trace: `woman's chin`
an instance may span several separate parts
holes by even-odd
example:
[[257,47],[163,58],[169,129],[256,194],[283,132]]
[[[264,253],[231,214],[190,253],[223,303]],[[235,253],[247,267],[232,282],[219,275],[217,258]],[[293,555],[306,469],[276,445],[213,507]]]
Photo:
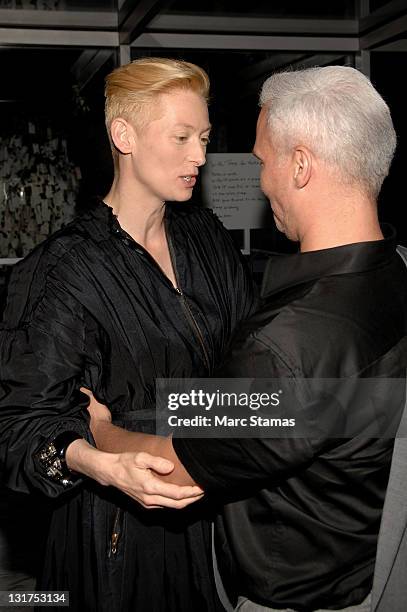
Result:
[[183,194],[177,194],[177,196],[171,201],[180,202],[185,202],[191,199],[193,193],[191,189],[190,192]]

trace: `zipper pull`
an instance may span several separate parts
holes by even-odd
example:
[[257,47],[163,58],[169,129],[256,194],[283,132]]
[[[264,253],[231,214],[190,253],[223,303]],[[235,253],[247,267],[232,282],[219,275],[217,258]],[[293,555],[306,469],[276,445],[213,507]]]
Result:
[[116,555],[117,551],[117,546],[119,538],[119,533],[117,532],[113,532],[111,538],[111,554]]
[[122,508],[117,508],[116,510],[114,522],[112,532],[111,531],[110,549],[108,553],[109,557],[116,554],[118,550],[118,543],[122,529],[121,528],[121,521],[123,514]]

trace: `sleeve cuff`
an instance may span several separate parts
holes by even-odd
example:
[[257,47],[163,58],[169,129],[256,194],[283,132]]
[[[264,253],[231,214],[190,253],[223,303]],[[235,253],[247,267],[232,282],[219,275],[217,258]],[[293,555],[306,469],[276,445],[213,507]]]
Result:
[[179,459],[185,468],[198,485],[207,492],[213,492],[223,490],[229,490],[230,486],[212,473],[205,465],[205,450],[208,440],[204,439],[195,439],[191,440],[182,438],[173,438],[172,441],[174,449]]
[[33,460],[36,472],[40,478],[48,480],[54,491],[54,496],[63,490],[67,490],[83,482],[83,476],[70,471],[65,461],[65,452],[68,445],[76,439],[84,439],[94,446],[94,442],[90,432],[83,423],[71,422],[67,422],[59,426],[41,445],[33,455]]

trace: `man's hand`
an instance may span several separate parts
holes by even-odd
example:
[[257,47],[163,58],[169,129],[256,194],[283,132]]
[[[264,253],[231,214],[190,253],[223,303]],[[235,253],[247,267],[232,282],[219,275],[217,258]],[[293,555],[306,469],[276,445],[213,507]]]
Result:
[[100,421],[111,422],[112,418],[111,413],[107,406],[98,402],[93,395],[91,391],[81,386],[80,391],[85,394],[90,398],[90,402],[87,409],[90,415],[91,419],[90,426],[93,434],[92,426],[96,421]]
[[169,474],[174,468],[173,463],[163,458],[151,455],[145,452],[108,453],[94,448],[82,439],[71,442],[66,452],[66,459],[68,467],[74,471],[85,475],[106,486],[114,486],[148,509],[163,507],[177,509],[181,509],[201,499],[204,492],[197,486],[180,486],[162,481],[158,476]]

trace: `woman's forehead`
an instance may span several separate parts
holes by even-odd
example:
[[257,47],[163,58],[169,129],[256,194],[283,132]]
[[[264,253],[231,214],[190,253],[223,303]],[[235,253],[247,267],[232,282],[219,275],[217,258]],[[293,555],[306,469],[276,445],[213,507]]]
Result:
[[157,96],[156,119],[162,119],[177,125],[196,128],[199,122],[200,128],[209,130],[211,126],[209,122],[207,103],[203,97],[191,90],[174,90],[176,91],[166,92]]

